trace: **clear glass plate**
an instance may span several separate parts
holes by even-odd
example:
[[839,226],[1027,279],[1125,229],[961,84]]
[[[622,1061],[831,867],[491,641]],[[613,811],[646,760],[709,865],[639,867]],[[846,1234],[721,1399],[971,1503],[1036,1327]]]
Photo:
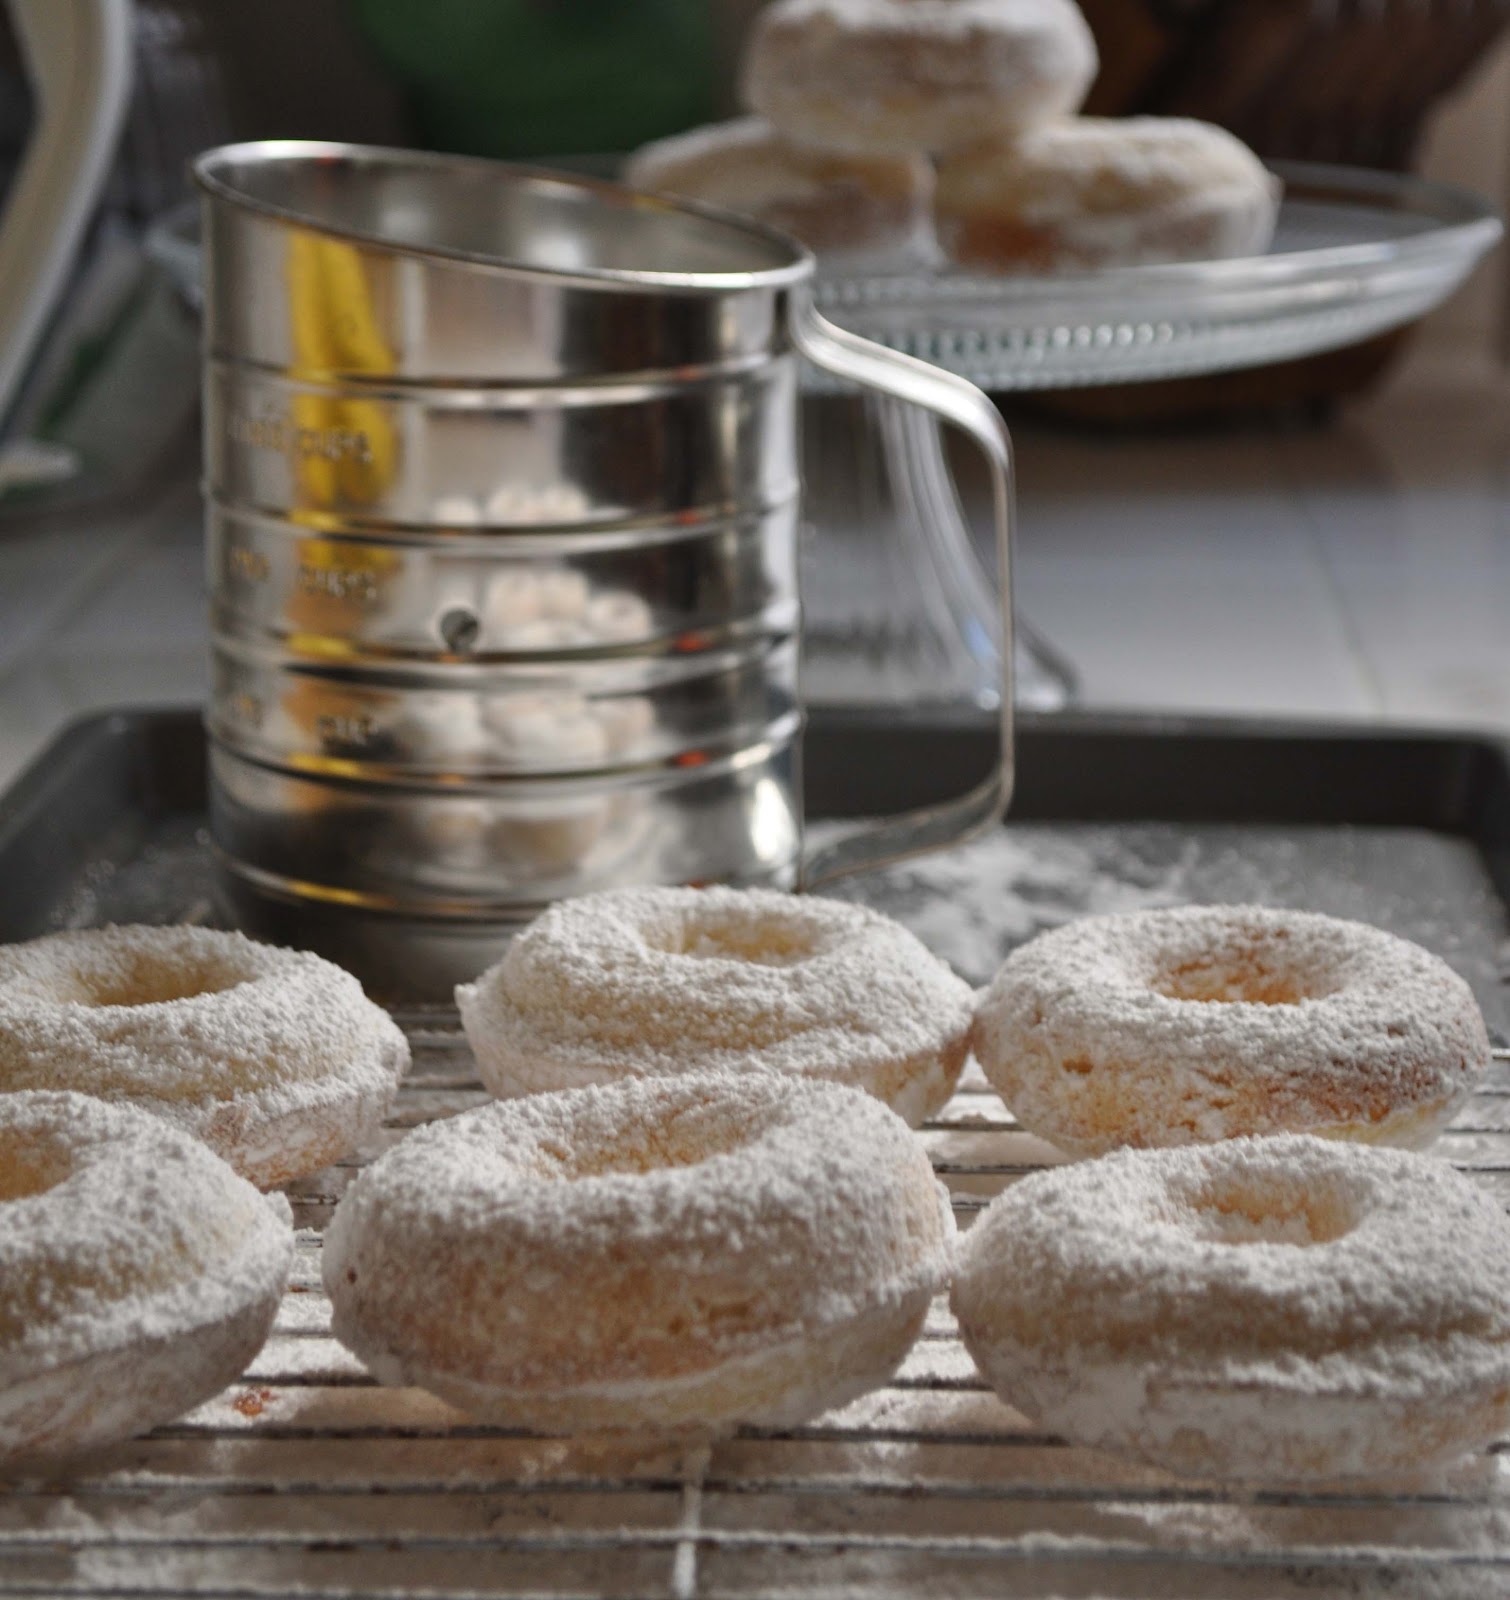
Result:
[[1013,390],[1146,381],[1264,365],[1348,345],[1409,323],[1445,301],[1504,232],[1498,215],[1476,194],[1410,177],[1301,163],[1275,164],[1287,187],[1273,248],[1264,257],[1119,269],[1046,278],[906,270],[862,276],[820,271],[815,303],[832,321],[884,344],[950,369],[991,390]]

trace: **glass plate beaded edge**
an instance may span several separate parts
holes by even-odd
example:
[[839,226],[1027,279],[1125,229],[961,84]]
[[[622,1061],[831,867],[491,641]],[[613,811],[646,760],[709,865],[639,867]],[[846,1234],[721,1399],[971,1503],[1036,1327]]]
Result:
[[[1446,300],[1504,234],[1500,218],[1483,199],[1467,191],[1407,176],[1303,163],[1276,163],[1287,188],[1272,250],[1263,257],[1114,269],[1054,277],[996,276],[910,268],[864,274],[820,269],[814,300],[824,316],[858,334],[953,371],[989,389],[1012,390],[1142,382],[1267,365],[1353,344],[1413,322]],[[808,386],[823,389],[829,381],[809,368]]]

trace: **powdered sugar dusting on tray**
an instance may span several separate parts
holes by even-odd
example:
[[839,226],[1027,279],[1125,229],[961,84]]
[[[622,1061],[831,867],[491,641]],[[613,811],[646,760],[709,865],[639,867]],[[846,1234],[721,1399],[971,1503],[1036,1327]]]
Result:
[[173,816],[151,822],[149,835],[142,839],[140,820],[134,818],[98,842],[98,855],[79,875],[38,933],[115,923],[203,922],[214,918],[215,881],[208,828],[198,816]]
[[1506,1034],[1507,1009],[1500,976],[1508,928],[1503,907],[1479,855],[1471,845],[1419,829],[1295,825],[1087,824],[1012,824],[956,849],[856,878],[825,892],[862,901],[897,918],[972,984],[985,985],[1008,953],[1036,933],[1086,915],[1178,904],[1248,903],[1320,911],[1373,924],[1419,943],[1444,959],[1472,986],[1493,1035]]

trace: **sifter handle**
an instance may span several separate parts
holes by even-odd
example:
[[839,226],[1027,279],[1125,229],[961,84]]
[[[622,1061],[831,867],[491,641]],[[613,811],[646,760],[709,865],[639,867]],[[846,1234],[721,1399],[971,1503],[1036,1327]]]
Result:
[[818,315],[807,296],[793,308],[793,338],[802,356],[830,373],[929,410],[968,433],[984,452],[991,472],[998,562],[999,650],[999,758],[989,778],[955,799],[861,825],[803,855],[799,887],[808,891],[840,877],[963,841],[1000,820],[1011,796],[1014,774],[1013,717],[1013,636],[1010,573],[1014,488],[1011,442],[1003,420],[986,394],[964,379],[843,330]]

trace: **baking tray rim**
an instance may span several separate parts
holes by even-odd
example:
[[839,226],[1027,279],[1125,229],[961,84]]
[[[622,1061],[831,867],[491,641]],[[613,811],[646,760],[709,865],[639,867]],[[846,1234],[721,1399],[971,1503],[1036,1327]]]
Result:
[[[1173,747],[1177,742],[1248,749],[1296,746],[1295,753],[1343,749],[1404,754],[1426,752],[1490,762],[1510,782],[1510,735],[1488,726],[1280,716],[1069,709],[1050,713],[1017,713],[1017,786],[1008,821],[1016,815],[1024,775],[1022,753],[1040,754],[1061,740],[1089,748],[1123,739],[1153,749]],[[39,801],[98,750],[102,740],[147,734],[193,735],[207,741],[203,709],[195,702],[111,706],[82,713],[64,722],[0,791],[0,854],[5,850],[11,831],[31,820]],[[811,735],[871,740],[932,739],[989,750],[994,740],[995,720],[972,711],[949,708],[846,706],[809,707],[803,739],[812,762]],[[1138,810],[1110,806],[1096,820],[1147,820]],[[190,772],[190,799],[197,799],[203,790],[203,766]],[[163,811],[193,810],[193,804],[169,805]],[[849,808],[833,807],[828,815],[852,814]],[[1209,820],[1239,820],[1224,813]],[[1264,821],[1260,811],[1245,820]],[[1054,820],[1036,812],[1031,820]]]

